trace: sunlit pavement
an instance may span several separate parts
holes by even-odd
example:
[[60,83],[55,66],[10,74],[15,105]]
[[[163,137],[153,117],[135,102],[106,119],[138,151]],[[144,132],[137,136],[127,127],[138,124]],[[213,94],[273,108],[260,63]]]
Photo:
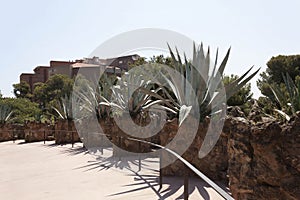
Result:
[[[159,188],[158,175],[159,166],[157,158],[149,158],[142,160],[142,167],[139,172],[138,158],[112,158],[112,149],[109,148],[104,150],[103,155],[98,152],[94,156],[82,148],[82,143],[76,143],[73,148],[69,145],[54,145],[54,142],[42,142],[23,144],[21,140],[14,143],[12,141],[0,143],[0,199],[7,200],[19,199],[26,200],[38,200],[42,199],[61,200],[70,199],[74,200],[93,199],[177,199],[183,199],[183,178],[177,177],[163,177],[163,185],[161,189]],[[190,178],[189,185],[189,199],[210,199],[217,200],[223,198],[204,182],[199,179],[194,178]]]

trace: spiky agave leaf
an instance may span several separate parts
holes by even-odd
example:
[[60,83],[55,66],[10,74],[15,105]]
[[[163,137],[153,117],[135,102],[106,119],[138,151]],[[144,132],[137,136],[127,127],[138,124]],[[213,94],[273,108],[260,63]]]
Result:
[[226,94],[226,98],[227,100],[233,95],[237,92],[244,86],[259,72],[260,68],[253,73],[251,74],[246,78],[245,78],[250,72],[253,68],[253,65],[251,68],[240,77],[226,86],[225,85]]
[[285,107],[287,104],[287,100],[285,96],[284,97],[284,93],[278,85],[274,85],[273,83],[272,87],[270,84],[269,86],[275,98],[274,100],[280,105],[281,109]]
[[300,110],[300,95],[299,91],[300,91],[299,85],[300,85],[298,82],[298,88],[292,79],[287,72],[286,75],[282,75],[287,89],[288,90],[290,105],[292,109],[292,113],[295,114],[296,112],[296,111]]
[[52,108],[61,119],[66,119],[66,118],[62,111],[57,108],[53,106],[52,107]]
[[273,109],[288,121],[290,120],[290,116],[286,113],[281,110],[277,109]]
[[180,107],[179,114],[179,120],[178,118],[179,122],[179,126],[181,126],[181,125],[188,116],[192,108],[192,106],[188,106],[184,105]]

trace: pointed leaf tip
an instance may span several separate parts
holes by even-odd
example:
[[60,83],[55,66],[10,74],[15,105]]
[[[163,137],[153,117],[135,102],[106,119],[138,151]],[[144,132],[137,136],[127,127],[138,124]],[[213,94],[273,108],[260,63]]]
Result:
[[188,106],[184,105],[180,107],[179,114],[179,128],[185,119],[186,119],[190,112],[192,108],[192,106]]

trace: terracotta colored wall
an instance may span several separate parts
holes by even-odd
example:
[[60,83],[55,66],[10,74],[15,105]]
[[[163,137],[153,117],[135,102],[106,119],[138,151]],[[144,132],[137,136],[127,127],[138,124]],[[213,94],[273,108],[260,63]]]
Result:
[[32,74],[24,73],[20,75],[20,82],[24,81],[28,83],[32,92],[34,90],[34,86],[35,84],[40,82],[44,83],[48,80],[49,76],[49,67],[38,67],[33,71],[36,72]]
[[73,62],[69,61],[71,62],[59,61],[50,61],[49,77],[50,76],[57,74],[62,74],[66,75],[70,77],[72,76],[72,70],[71,65],[75,63],[76,62]]

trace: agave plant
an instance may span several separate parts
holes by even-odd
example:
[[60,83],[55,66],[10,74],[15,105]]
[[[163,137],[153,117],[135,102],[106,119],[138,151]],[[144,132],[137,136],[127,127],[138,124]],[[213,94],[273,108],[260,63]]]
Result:
[[8,105],[4,104],[0,104],[0,124],[3,124],[10,120],[11,117],[13,113],[12,108]]
[[275,98],[275,102],[280,105],[280,109],[275,109],[275,111],[282,115],[285,119],[289,121],[290,119],[290,114],[294,114],[298,111],[300,110],[300,82],[298,82],[297,86],[287,72],[286,75],[282,74],[286,90],[287,90],[287,95],[285,95],[284,89],[277,85],[270,86],[270,87]]
[[156,99],[155,101],[152,97],[158,92],[153,87],[153,83],[150,78],[146,74],[136,73],[131,72],[131,73],[126,72],[122,77],[117,77],[117,84],[112,87],[111,88],[112,93],[110,101],[102,96],[103,102],[100,102],[100,105],[104,105],[108,106],[112,108],[113,112],[117,113],[120,112],[127,112],[132,115],[136,115],[142,111],[146,110],[150,107],[165,100],[158,95],[157,96],[160,100]]
[[[225,86],[222,85],[223,81],[222,82],[225,67],[229,57],[230,49],[228,50],[226,55],[221,63],[219,67],[217,67],[218,52],[217,51],[214,65],[211,65],[210,60],[210,52],[209,47],[206,55],[205,56],[202,43],[197,49],[194,43],[193,54],[193,58],[191,62],[184,55],[184,63],[182,60],[176,48],[176,57],[172,50],[168,45],[171,56],[174,70],[167,70],[167,73],[160,73],[160,76],[164,78],[164,84],[158,86],[155,90],[150,87],[153,79],[145,79],[147,76],[139,74],[139,76],[132,74],[126,74],[124,83],[120,86],[115,86],[113,93],[116,101],[109,104],[121,109],[126,109],[128,104],[128,109],[135,112],[148,108],[153,105],[158,105],[157,109],[164,109],[178,114],[179,118],[179,126],[184,121],[188,114],[198,115],[198,109],[191,107],[195,106],[195,97],[198,101],[197,104],[200,110],[200,120],[203,120],[204,118],[212,113],[219,113],[224,106],[222,103],[224,103],[258,73],[259,69],[253,73],[249,74],[253,67],[252,67],[236,80]],[[157,91],[163,91],[163,95],[159,95]],[[139,90],[132,95],[133,91],[129,91],[138,89]],[[119,95],[127,92],[127,95]],[[128,98],[122,98],[125,96]]]
[[110,111],[108,111],[107,106],[100,102],[108,102],[107,98],[108,99],[110,99],[111,95],[111,88],[113,87],[114,81],[115,83],[114,78],[110,78],[105,74],[104,73],[98,84],[92,84],[89,80],[85,83],[84,87],[80,86],[73,88],[73,101],[76,105],[78,105],[73,108],[73,115],[74,113],[77,119],[77,115],[84,116],[88,116],[92,113],[96,113],[98,117],[102,118],[108,116]]
[[100,104],[101,102],[106,101],[106,100],[111,98],[112,92],[111,88],[112,88],[115,83],[117,79],[117,77],[115,76],[108,76],[105,72],[101,77],[99,83],[96,88],[94,94],[96,94],[94,98],[97,105],[96,107],[98,112],[99,117],[103,118],[109,116],[110,116],[110,111],[109,106]]
[[59,101],[58,101],[56,106],[52,106],[52,108],[58,116],[62,119],[68,120],[72,120],[73,118],[72,103],[71,96],[66,95]]
[[[175,70],[180,74],[179,79],[174,77],[173,73],[169,76],[164,76],[166,81],[174,94],[175,94],[176,100],[174,103],[179,111],[180,122],[182,122],[188,113],[195,111],[195,109],[191,109],[192,101],[192,93],[194,93],[198,100],[198,105],[200,108],[200,119],[203,120],[204,118],[212,113],[219,113],[223,107],[222,103],[224,103],[234,94],[240,89],[252,78],[258,73],[259,69],[247,77],[253,67],[252,67],[235,81],[225,86],[222,85],[223,74],[230,52],[229,48],[226,55],[218,68],[217,67],[218,51],[217,51],[214,65],[211,65],[210,60],[210,52],[209,47],[206,56],[204,52],[202,43],[198,49],[194,43],[193,54],[193,58],[191,62],[189,62],[185,55],[183,63],[177,49],[176,50],[177,58],[175,55],[169,45],[169,50],[173,61]],[[190,113],[194,115],[198,113]],[[175,100],[171,99],[169,100],[173,101]]]

